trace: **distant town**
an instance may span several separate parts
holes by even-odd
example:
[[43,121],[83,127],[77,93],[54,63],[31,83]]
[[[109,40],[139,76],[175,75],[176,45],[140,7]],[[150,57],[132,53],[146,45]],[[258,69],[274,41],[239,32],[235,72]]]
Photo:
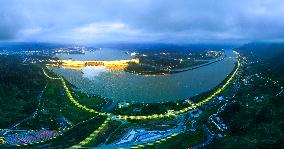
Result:
[[[1,67],[2,74],[10,74],[3,76],[2,87],[6,90],[3,84],[6,80],[12,80],[7,76],[17,76],[17,81],[11,84],[12,90],[2,95],[13,97],[9,100],[0,100],[4,108],[4,117],[1,124],[0,139],[1,146],[8,147],[30,147],[41,148],[46,146],[60,148],[72,147],[77,148],[93,147],[116,148],[120,147],[137,148],[166,147],[197,148],[214,145],[218,146],[220,142],[226,142],[236,136],[238,131],[244,129],[242,124],[248,124],[248,129],[255,126],[251,122],[243,121],[242,117],[246,115],[241,109],[246,108],[252,115],[259,108],[264,108],[269,99],[277,100],[283,96],[283,80],[266,74],[264,68],[273,69],[270,64],[263,68],[265,60],[258,58],[250,53],[242,51],[251,45],[232,49],[214,49],[175,51],[154,50],[152,51],[132,48],[126,49],[109,50],[109,48],[94,48],[78,46],[73,46],[65,48],[52,48],[47,50],[21,49],[10,49],[14,46],[8,46],[9,50],[1,48]],[[205,73],[211,76],[210,81],[216,80],[218,85],[206,88],[200,93],[195,93],[187,89],[189,84],[194,91],[194,80],[198,87],[206,86],[209,82],[201,84],[207,77],[191,76],[196,73]],[[104,52],[115,52],[116,57],[109,57],[105,60],[94,57],[84,60],[85,56],[105,54]],[[12,104],[22,112],[13,112],[8,109]],[[191,93],[193,97],[183,98],[163,98],[178,95],[188,97]],[[126,86],[121,86],[120,81],[129,80]],[[167,83],[171,82],[168,86],[160,84],[162,79]],[[264,92],[259,86],[271,88]],[[152,97],[162,97],[155,100],[146,100]],[[221,82],[215,79],[223,74],[224,78],[220,78]],[[179,92],[170,92],[179,87]],[[187,143],[183,145],[178,145],[181,141]],[[11,119],[7,117],[11,115],[16,115]],[[133,100],[126,100],[129,96]],[[238,120],[243,122],[235,124]],[[150,90],[153,94],[147,94]],[[181,92],[184,87],[186,91]],[[192,81],[190,85],[187,81]],[[118,57],[121,53],[122,58]]]

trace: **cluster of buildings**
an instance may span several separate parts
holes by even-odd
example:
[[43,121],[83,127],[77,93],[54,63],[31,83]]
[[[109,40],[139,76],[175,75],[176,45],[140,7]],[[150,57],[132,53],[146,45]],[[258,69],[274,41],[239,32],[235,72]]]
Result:
[[52,138],[59,135],[59,132],[55,130],[50,130],[42,129],[44,130],[32,131],[24,131],[19,133],[15,133],[9,134],[4,136],[4,138],[7,144],[12,145],[22,145],[29,144],[37,142],[41,142]]
[[[207,51],[205,55],[208,57],[214,57],[215,58],[220,56],[221,54],[222,56],[222,51],[215,51],[209,50],[211,51]],[[223,50],[223,49],[222,48],[222,50]]]

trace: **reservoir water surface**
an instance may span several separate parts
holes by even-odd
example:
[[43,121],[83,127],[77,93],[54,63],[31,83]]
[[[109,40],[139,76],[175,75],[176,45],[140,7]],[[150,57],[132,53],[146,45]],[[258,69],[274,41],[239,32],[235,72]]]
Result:
[[[108,98],[118,102],[124,101],[129,102],[134,102],[155,103],[160,102],[175,101],[192,97],[199,94],[207,91],[215,87],[219,84],[231,73],[235,66],[237,59],[232,50],[228,50],[224,52],[227,56],[223,60],[195,69],[173,74],[161,76],[152,76],[138,75],[122,71],[111,71],[107,70],[103,67],[85,67],[82,71],[60,68],[50,67],[54,72],[63,77],[69,82],[77,87],[82,91],[88,94],[100,95],[100,96]],[[57,56],[60,58],[69,58],[81,60],[103,60],[100,58],[93,57],[87,54],[73,55],[71,54],[67,56]],[[112,55],[111,51],[107,51],[108,55]],[[119,54],[115,54],[115,59],[117,59]],[[128,56],[121,55],[123,58],[127,58]]]

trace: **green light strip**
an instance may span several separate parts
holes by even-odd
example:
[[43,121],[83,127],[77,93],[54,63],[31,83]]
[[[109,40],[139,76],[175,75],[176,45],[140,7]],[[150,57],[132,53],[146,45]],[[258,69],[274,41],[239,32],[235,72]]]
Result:
[[118,119],[125,120],[129,119],[132,120],[139,120],[152,119],[163,118],[178,115],[186,112],[192,109],[196,108],[205,104],[208,102],[217,95],[224,90],[233,79],[239,69],[240,65],[240,64],[239,60],[237,63],[237,67],[235,70],[229,78],[224,85],[219,88],[212,94],[200,102],[197,103],[190,106],[177,111],[174,111],[163,114],[156,114],[136,116],[122,115],[114,115],[110,113],[96,111],[96,110],[89,108],[84,105],[80,104],[77,100],[74,99],[69,89],[66,84],[65,80],[61,77],[59,78],[55,78],[48,76],[48,75],[43,68],[43,70],[45,75],[49,78],[55,80],[61,80],[63,87],[66,93],[69,100],[79,108],[83,110],[105,116],[114,117]]

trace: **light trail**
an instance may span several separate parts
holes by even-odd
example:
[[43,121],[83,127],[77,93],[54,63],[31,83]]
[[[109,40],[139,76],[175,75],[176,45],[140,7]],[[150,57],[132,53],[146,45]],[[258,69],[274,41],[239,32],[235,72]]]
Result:
[[6,142],[4,138],[5,137],[0,137],[0,143],[2,144],[6,144]]
[[180,133],[173,133],[173,134],[163,138],[156,140],[156,141],[143,144],[138,145],[131,147],[131,149],[144,148],[147,146],[154,146],[156,144],[160,144],[167,141],[168,140],[178,135]]
[[[51,137],[45,140],[35,141],[37,142],[32,142],[21,144],[19,144],[11,145],[6,142],[4,137],[0,136],[0,143],[2,140],[2,144],[6,144],[10,146],[23,147],[25,146],[36,145],[48,142],[49,141],[53,140],[63,135],[64,135],[64,133],[74,128],[79,125],[87,122],[94,119],[95,118],[97,117],[93,117],[87,120],[85,120],[69,128],[63,129],[64,130],[60,130],[56,133],[58,133],[58,135]],[[109,120],[108,118],[107,120]]]
[[200,102],[199,102],[188,107],[184,108],[180,110],[168,112],[163,114],[159,114],[143,115],[136,116],[122,115],[115,115],[110,113],[102,112],[97,111],[79,103],[77,100],[75,100],[66,84],[65,80],[61,77],[59,78],[55,78],[50,76],[46,73],[44,69],[43,70],[45,75],[49,78],[55,80],[60,80],[62,84],[68,98],[72,103],[76,106],[81,109],[89,112],[98,114],[104,116],[106,116],[123,120],[129,120],[127,119],[134,120],[140,120],[153,119],[164,118],[172,116],[174,116],[187,112],[192,109],[194,109],[207,103],[208,102],[223,91],[229,84],[233,79],[237,73],[241,64],[240,63],[238,60],[236,68],[234,71],[226,81],[224,85],[223,85],[219,88],[212,94]]
[[91,142],[91,141],[96,139],[96,138],[100,131],[101,132],[105,127],[106,129],[107,124],[111,121],[110,118],[107,118],[101,125],[101,126],[94,131],[86,138],[78,144],[74,146],[71,147],[74,148],[78,148],[87,147],[85,146]]
[[[108,117],[100,127],[96,130],[88,137],[77,145],[73,146],[74,147],[82,146],[88,144],[91,140],[95,139],[100,131],[106,127],[108,122],[110,122],[110,118],[115,118],[125,120],[129,119],[134,120],[139,120],[152,119],[163,118],[178,115],[186,112],[197,107],[202,106],[202,105],[207,103],[208,102],[217,95],[224,90],[233,79],[239,70],[240,64],[239,60],[237,63],[237,67],[232,74],[227,80],[224,85],[223,85],[219,88],[212,94],[200,102],[196,104],[194,104],[190,106],[177,111],[174,111],[163,114],[154,114],[146,116],[137,116],[119,115],[115,115],[110,113],[95,111],[97,110],[91,109],[81,104],[76,100],[74,99],[69,89],[66,84],[65,80],[61,77],[56,78],[54,77],[49,76],[44,69],[42,69],[45,76],[50,79],[55,80],[60,80],[62,84],[67,96],[69,100],[79,108],[86,111],[100,115],[104,116],[108,116]],[[177,133],[175,133],[165,138],[160,139],[154,142],[152,142],[142,145],[138,145],[130,148],[141,148],[143,147],[161,143],[177,135]],[[15,145],[18,146],[24,146],[41,143],[46,142],[44,141],[38,141],[40,142],[35,142],[27,144],[19,145]],[[62,133],[57,136],[54,137],[47,140],[46,141],[54,139],[61,135],[63,135],[63,133]],[[3,139],[2,137],[1,141],[5,143]]]

